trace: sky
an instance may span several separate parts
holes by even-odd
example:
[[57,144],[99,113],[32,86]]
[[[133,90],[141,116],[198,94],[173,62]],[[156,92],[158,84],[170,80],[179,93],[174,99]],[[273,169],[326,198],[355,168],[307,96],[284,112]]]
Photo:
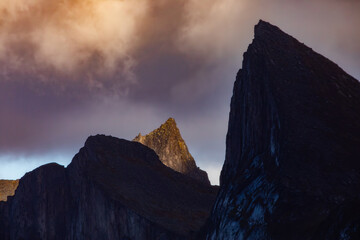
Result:
[[45,163],[54,162],[67,165],[82,146],[89,135],[105,134],[131,140],[140,132],[146,134],[158,127],[170,117],[175,118],[182,135],[198,165],[208,172],[212,184],[219,184],[219,175],[225,156],[225,141],[232,88],[236,74],[241,66],[243,54],[252,40],[254,25],[261,19],[270,22],[336,63],[355,78],[360,79],[360,0],[209,0],[205,1],[193,0],[19,0],[0,0],[0,179],[15,179]]

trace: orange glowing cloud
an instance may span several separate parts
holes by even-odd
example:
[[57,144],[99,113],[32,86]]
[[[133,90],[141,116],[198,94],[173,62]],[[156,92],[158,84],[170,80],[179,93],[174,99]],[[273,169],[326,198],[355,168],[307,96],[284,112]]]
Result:
[[[107,75],[107,79],[120,74],[121,81],[136,85],[137,74],[136,67],[142,62],[150,60],[160,54],[175,55],[208,63],[215,64],[225,58],[240,61],[238,57],[245,49],[252,36],[253,25],[261,18],[278,25],[293,35],[300,33],[310,46],[313,39],[321,43],[321,37],[328,39],[328,43],[320,46],[317,50],[321,52],[331,51],[339,45],[339,34],[354,41],[350,44],[342,44],[350,54],[357,45],[360,35],[347,23],[350,18],[355,22],[360,20],[356,10],[360,9],[360,4],[355,1],[340,2],[335,0],[291,1],[273,0],[269,1],[261,0],[210,0],[203,2],[196,0],[182,0],[176,1],[162,0],[15,0],[10,1],[0,0],[0,61],[6,62],[6,71],[26,70],[31,71],[56,71],[66,75],[66,79],[79,79],[73,72],[91,72],[87,80],[91,86],[103,87],[99,76]],[[37,72],[38,79],[49,81],[48,76],[41,78]]]
[[[117,61],[126,61],[125,68],[130,68],[134,61],[130,55],[137,41],[136,29],[137,21],[147,11],[147,1],[137,1],[136,5],[133,1],[110,0],[63,0],[59,1],[53,0],[48,1],[42,0],[15,0],[10,2],[6,1],[0,1],[0,10],[3,14],[0,21],[0,33],[1,57],[8,57],[10,61],[15,63],[23,56],[30,55],[37,65],[48,65],[62,71],[72,71],[96,55],[101,58],[106,69],[111,70],[117,66]],[[25,45],[31,46],[31,53],[24,54],[20,48]],[[15,48],[23,54],[17,57],[14,53]]]

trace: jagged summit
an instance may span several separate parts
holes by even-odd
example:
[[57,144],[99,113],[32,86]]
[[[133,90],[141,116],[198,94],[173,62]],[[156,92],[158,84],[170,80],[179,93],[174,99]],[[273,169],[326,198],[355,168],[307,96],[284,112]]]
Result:
[[163,125],[171,128],[172,127],[176,127],[177,128],[176,122],[174,118],[170,117],[164,124],[161,125]]
[[291,36],[284,32],[278,27],[267,22],[263,20],[259,20],[258,24],[254,27],[254,37],[257,38],[268,36],[266,37],[277,35],[285,35],[291,37]]
[[158,128],[154,130],[148,134],[144,136],[140,133],[135,137],[133,141],[141,142],[142,143],[141,141],[146,141],[145,139],[151,135],[161,135],[164,137],[171,137],[175,138],[180,141],[184,142],[182,138],[179,130],[176,123],[175,119],[170,117],[169,119]]
[[360,239],[360,194],[360,160],[360,83],[335,64],[271,24],[261,21],[255,28],[255,37],[245,53],[242,68],[237,75],[233,91],[226,144],[226,156],[220,179],[221,186],[210,221],[207,239],[263,239],[267,240],[298,239]]
[[155,151],[158,155],[161,161],[167,166],[181,173],[185,174],[202,182],[208,184],[210,184],[208,177],[206,172],[202,170],[197,167],[194,159],[189,152],[186,144],[181,135],[174,118],[170,118],[158,128],[154,130],[148,134],[144,136],[140,134],[136,137],[135,137],[133,141],[139,142],[147,146]]

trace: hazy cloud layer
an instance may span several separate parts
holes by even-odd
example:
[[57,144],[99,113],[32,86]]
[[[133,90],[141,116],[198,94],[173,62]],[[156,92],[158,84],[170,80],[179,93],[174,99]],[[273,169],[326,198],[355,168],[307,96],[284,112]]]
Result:
[[210,0],[206,1],[188,0],[171,1],[167,0],[16,0],[10,1],[0,0],[0,154],[2,162],[16,161],[16,155],[23,161],[25,156],[51,156],[51,152],[68,155],[76,152],[89,134],[104,133],[130,139],[139,132],[146,133],[157,127],[170,116],[175,117],[191,151],[201,166],[209,169],[213,173],[221,167],[224,157],[225,139],[232,86],[237,70],[241,65],[242,55],[253,37],[253,28],[260,18],[277,25],[290,34],[337,63],[356,78],[360,79],[360,5],[359,1],[321,0],[312,1],[258,0]]

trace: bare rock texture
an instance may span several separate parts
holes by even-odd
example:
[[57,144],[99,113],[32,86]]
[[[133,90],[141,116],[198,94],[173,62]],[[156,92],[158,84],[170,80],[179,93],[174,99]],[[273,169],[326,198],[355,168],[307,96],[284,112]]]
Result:
[[0,239],[4,240],[33,239],[74,239],[79,240],[84,239],[160,240],[179,239],[194,239],[197,231],[201,228],[208,217],[216,196],[217,188],[202,184],[163,165],[154,151],[139,143],[102,135],[88,137],[85,145],[73,159],[70,165],[65,168],[55,163],[44,165],[27,174],[21,179],[15,196],[9,197],[7,202],[0,202]]
[[210,185],[207,173],[199,168],[196,164],[195,160],[189,152],[186,144],[182,137],[174,119],[170,118],[157,129],[144,136],[140,134],[132,140],[142,143],[155,151],[159,157],[163,164],[179,172],[189,176],[206,184]]
[[13,196],[18,185],[19,181],[20,180],[0,180],[0,201],[7,201],[7,197],[9,196]]
[[238,73],[234,87],[232,99],[226,146],[226,158],[221,175],[221,187],[211,217],[207,232],[207,239],[299,239],[303,240],[312,239],[360,239],[360,83],[329,60],[267,22],[261,21],[255,28],[255,37],[244,56],[242,68]]

